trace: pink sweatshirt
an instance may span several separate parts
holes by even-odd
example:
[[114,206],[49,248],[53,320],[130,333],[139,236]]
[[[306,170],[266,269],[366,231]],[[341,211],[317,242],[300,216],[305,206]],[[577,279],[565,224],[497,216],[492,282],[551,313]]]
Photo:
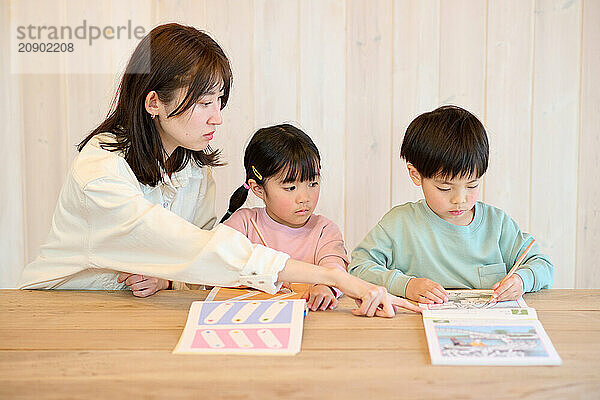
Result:
[[[252,243],[262,244],[260,237],[250,222],[251,218],[256,223],[269,247],[282,252],[289,254],[291,258],[317,265],[340,268],[345,271],[349,262],[340,230],[335,223],[320,215],[312,214],[305,226],[298,228],[291,228],[272,220],[268,215],[265,208],[241,208],[232,214],[230,218],[226,220],[224,224],[237,230],[249,238]],[[342,295],[340,291],[334,288],[338,297]]]

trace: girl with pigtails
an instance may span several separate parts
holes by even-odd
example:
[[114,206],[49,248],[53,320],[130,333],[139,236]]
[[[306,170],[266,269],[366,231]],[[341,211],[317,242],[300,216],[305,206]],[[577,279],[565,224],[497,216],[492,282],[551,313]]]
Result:
[[[241,232],[254,243],[261,244],[263,240],[269,247],[289,254],[292,258],[320,266],[339,269],[344,272],[349,262],[341,233],[336,224],[323,216],[314,214],[320,194],[320,177],[321,161],[319,151],[309,136],[299,129],[289,124],[283,124],[259,129],[250,140],[244,154],[245,182],[232,195],[228,210],[221,222]],[[342,292],[336,288],[321,284],[311,285],[305,296],[309,309],[314,311],[319,310],[334,309]],[[262,200],[266,206],[259,208],[240,208],[247,198],[249,190]]]

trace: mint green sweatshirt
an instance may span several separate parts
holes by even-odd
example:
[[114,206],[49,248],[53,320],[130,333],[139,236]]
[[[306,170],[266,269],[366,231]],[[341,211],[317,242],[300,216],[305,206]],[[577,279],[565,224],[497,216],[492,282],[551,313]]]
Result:
[[[367,235],[352,253],[348,271],[353,275],[375,284],[383,286],[392,294],[404,296],[407,283],[413,277],[428,278],[447,288],[466,288],[489,289],[506,275],[532,240],[531,235],[522,232],[516,222],[500,209],[480,202],[476,202],[474,220],[467,226],[458,226],[445,221],[433,212],[424,199],[414,203],[409,202],[391,209]],[[540,253],[536,242],[516,272],[523,279],[525,293],[551,287],[554,277],[554,266],[546,255]]]

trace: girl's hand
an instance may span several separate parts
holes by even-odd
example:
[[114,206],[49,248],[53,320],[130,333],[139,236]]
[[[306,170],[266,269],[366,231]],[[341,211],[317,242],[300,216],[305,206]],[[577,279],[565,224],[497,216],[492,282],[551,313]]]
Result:
[[127,273],[120,273],[117,279],[119,283],[124,282],[131,289],[134,296],[141,297],[147,297],[155,293],[160,290],[169,288],[169,281],[159,278]]
[[495,283],[491,288],[494,290],[495,302],[502,301],[515,300],[519,298],[523,295],[524,291],[524,284],[522,278],[517,274],[513,274],[500,286],[500,282]]
[[444,288],[439,284],[426,278],[411,278],[407,284],[405,292],[406,298],[425,304],[442,303],[448,301],[448,295]]
[[331,309],[336,309],[338,302],[331,288],[325,285],[317,284],[318,285],[311,286],[309,290],[303,294],[303,298],[307,300],[307,304],[308,308],[312,311]]

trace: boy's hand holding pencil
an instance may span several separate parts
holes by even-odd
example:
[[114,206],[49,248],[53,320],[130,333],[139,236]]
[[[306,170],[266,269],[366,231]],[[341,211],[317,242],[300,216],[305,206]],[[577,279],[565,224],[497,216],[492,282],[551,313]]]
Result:
[[492,286],[494,293],[488,301],[488,304],[500,301],[516,300],[524,294],[524,283],[521,277],[517,274],[515,272],[521,264],[535,242],[534,238],[523,252],[506,276],[501,280]]
[[[522,278],[517,274],[515,274],[503,281],[495,283],[492,288],[494,291],[492,302],[515,300],[520,298],[524,292],[524,284]],[[494,295],[496,296],[494,299]]]

